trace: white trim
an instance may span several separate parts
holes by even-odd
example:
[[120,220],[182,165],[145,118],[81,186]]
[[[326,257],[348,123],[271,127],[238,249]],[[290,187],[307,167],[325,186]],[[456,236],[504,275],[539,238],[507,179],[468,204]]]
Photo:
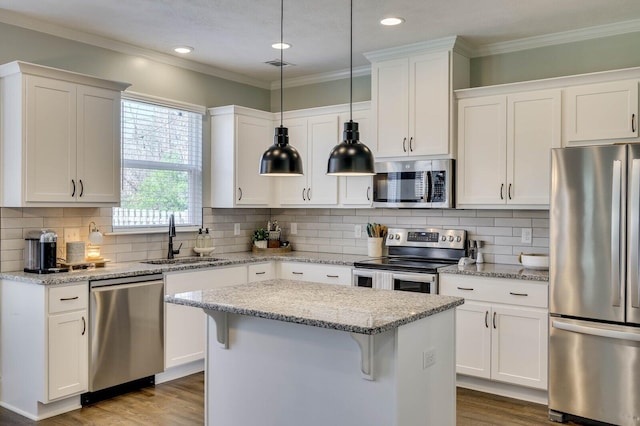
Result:
[[44,21],[32,18],[13,12],[0,9],[0,22],[67,39],[99,47],[134,56],[143,57],[157,62],[175,66],[197,72],[264,89],[269,89],[269,83],[267,82],[211,66],[177,57],[123,42],[76,30],[70,29]]
[[365,52],[364,55],[370,62],[374,62],[382,60],[394,59],[409,56],[409,55],[444,51],[449,50],[453,50],[458,39],[457,35],[444,38],[410,44],[402,46],[378,50],[370,52]]
[[[128,235],[151,234],[161,234],[168,233],[168,225],[165,227],[139,227],[123,228],[119,227],[117,228],[113,228],[113,232],[104,232],[103,235],[108,236]],[[182,226],[176,225],[176,233],[197,232],[202,227],[196,226]]]
[[640,19],[598,26],[591,27],[525,38],[509,41],[489,44],[476,48],[471,57],[478,57],[494,55],[514,52],[536,48],[575,42],[636,32],[640,31]]
[[135,92],[127,91],[122,93],[122,99],[149,103],[166,107],[183,110],[203,115],[205,115],[207,110],[205,106],[179,101]]
[[[349,79],[349,69],[344,69],[342,70],[292,78],[284,80],[283,87],[286,88],[302,86],[321,83],[338,80]],[[354,77],[366,76],[371,74],[371,65],[367,65],[352,69]],[[271,83],[271,90],[275,90],[280,89],[280,81],[276,80]]]

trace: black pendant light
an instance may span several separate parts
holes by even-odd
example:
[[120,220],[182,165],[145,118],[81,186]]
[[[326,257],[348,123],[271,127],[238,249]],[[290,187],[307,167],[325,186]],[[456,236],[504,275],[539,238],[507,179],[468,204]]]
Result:
[[280,54],[280,126],[275,128],[274,143],[263,154],[260,161],[260,175],[275,176],[299,176],[303,174],[302,160],[298,152],[293,146],[289,145],[288,129],[283,126],[283,49],[283,4],[284,0],[281,0],[281,17]]
[[368,147],[359,141],[358,123],[352,120],[353,86],[353,0],[351,0],[350,33],[350,118],[348,122],[344,123],[343,141],[334,147],[331,152],[328,160],[327,175],[346,176],[356,176],[371,175],[375,174],[374,167],[374,158],[372,153]]

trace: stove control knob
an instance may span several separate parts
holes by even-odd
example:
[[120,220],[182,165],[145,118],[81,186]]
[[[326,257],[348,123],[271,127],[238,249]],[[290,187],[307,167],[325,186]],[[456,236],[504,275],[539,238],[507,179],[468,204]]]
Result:
[[449,236],[449,242],[453,242],[454,238],[453,236]]
[[401,238],[400,234],[395,234],[395,238],[396,240],[400,240]]
[[394,238],[393,234],[389,234],[388,237],[389,240],[392,240]]
[[461,242],[461,236],[457,236],[456,238],[456,242]]
[[446,241],[446,236],[442,235],[444,236],[441,236],[441,241],[444,241],[442,242]]

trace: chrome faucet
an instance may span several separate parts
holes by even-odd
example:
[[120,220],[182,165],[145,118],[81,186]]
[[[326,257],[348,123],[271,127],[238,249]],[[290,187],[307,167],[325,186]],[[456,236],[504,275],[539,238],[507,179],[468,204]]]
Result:
[[168,254],[168,259],[173,259],[175,254],[176,255],[180,253],[180,249],[182,246],[182,242],[176,251],[173,248],[173,238],[176,237],[175,222],[174,214],[169,215],[169,231]]

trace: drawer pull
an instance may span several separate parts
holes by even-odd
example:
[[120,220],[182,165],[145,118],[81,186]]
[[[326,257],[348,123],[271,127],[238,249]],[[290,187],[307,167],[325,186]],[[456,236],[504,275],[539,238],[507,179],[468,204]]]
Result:
[[261,271],[263,272],[256,272],[255,275],[262,275],[266,274],[266,271]]
[[79,299],[79,296],[76,296],[74,297],[60,298],[60,301],[68,301],[75,300]]
[[475,288],[461,287],[457,287],[458,290],[469,291],[473,291],[474,289]]
[[329,278],[339,278],[339,275],[331,275],[327,274],[326,276]]
[[496,326],[496,312],[494,312],[493,315],[493,327],[494,329],[498,328]]
[[485,311],[485,327],[489,329],[488,318],[489,311]]
[[516,296],[525,296],[525,297],[529,295],[526,293],[520,293],[510,292],[509,294]]
[[83,328],[82,334],[80,335],[85,335],[86,331],[86,320],[84,316],[82,316]]
[[303,275],[303,272],[297,272],[293,271],[292,274],[297,275]]

